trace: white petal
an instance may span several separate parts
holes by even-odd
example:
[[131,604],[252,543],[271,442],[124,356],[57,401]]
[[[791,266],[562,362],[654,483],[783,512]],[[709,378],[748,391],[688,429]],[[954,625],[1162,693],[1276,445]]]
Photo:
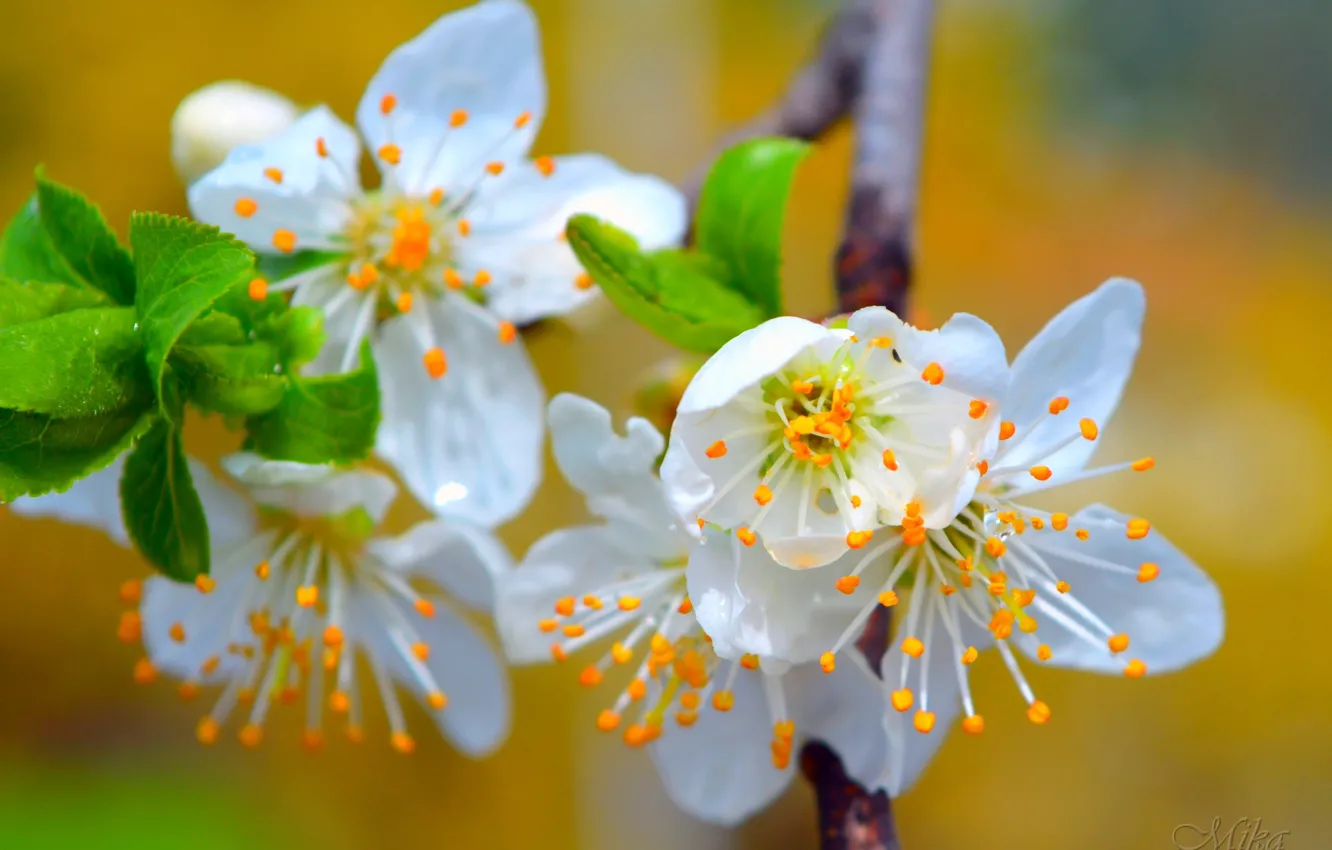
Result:
[[254,534],[257,518],[252,504],[233,488],[219,481],[203,463],[190,458],[188,462],[195,488],[200,498],[208,522],[210,545],[215,560],[222,558],[233,543],[250,538]]
[[530,162],[507,170],[501,179],[482,183],[478,191],[477,212],[468,214],[474,229],[473,235],[457,244],[461,265],[486,269],[496,276],[488,291],[490,308],[503,318],[521,325],[545,317],[567,314],[597,293],[596,289],[583,289],[574,285],[582,270],[572,250],[562,238],[568,218],[577,213],[595,214],[634,236],[645,251],[679,244],[687,226],[685,201],[680,191],[657,177],[629,173],[605,157],[587,154],[554,158],[554,171],[547,176]]
[[129,538],[123,522],[119,497],[119,483],[125,455],[121,454],[111,465],[76,482],[65,492],[17,499],[8,505],[9,510],[18,515],[36,518],[52,517],[68,523],[91,527],[104,532],[120,546],[129,546]]
[[[1086,528],[1090,539],[1080,542],[1069,532],[1029,531],[1019,539],[1035,548],[1058,578],[1072,586],[1069,595],[1087,607],[1115,632],[1128,634],[1131,643],[1126,653],[1112,655],[1103,639],[1090,642],[1074,634],[1048,612],[1072,614],[1063,597],[1052,588],[1039,588],[1032,613],[1039,623],[1038,630],[1015,641],[1024,652],[1034,657],[1040,643],[1049,644],[1053,657],[1045,664],[1119,674],[1130,657],[1142,660],[1151,674],[1182,668],[1211,654],[1220,644],[1224,631],[1224,609],[1218,588],[1204,572],[1156,530],[1139,540],[1128,540],[1124,529],[1129,517],[1098,504],[1084,509],[1070,519],[1070,527]],[[1135,579],[1139,566],[1146,562],[1159,566],[1159,577],[1143,584]],[[1129,575],[1073,560],[1078,556],[1110,562],[1131,571]]]
[[513,566],[504,545],[489,531],[462,522],[447,520],[435,520],[418,523],[405,533],[393,538],[381,538],[368,541],[367,550],[371,556],[394,570],[436,582],[453,597],[477,609],[490,610],[494,603],[495,585]]
[[[999,455],[1004,466],[1024,466],[1039,463],[1051,468],[1056,483],[1060,476],[1083,468],[1096,448],[1093,441],[1079,440],[1051,455],[1045,454],[1049,447],[1076,432],[1080,418],[1092,418],[1103,430],[1117,406],[1139,349],[1146,298],[1139,283],[1116,277],[1070,305],[1050,321],[1018,355],[1013,364],[1004,417],[1021,429],[1031,423],[1039,423],[1027,438],[1017,435],[1013,449]],[[1049,402],[1060,395],[1069,398],[1069,407],[1058,416],[1047,415]]]
[[437,599],[434,618],[424,619],[399,599],[372,599],[361,593],[353,602],[357,624],[354,639],[383,662],[395,680],[409,689],[426,705],[427,693],[408,662],[394,646],[385,629],[387,616],[380,606],[389,604],[396,609],[400,618],[412,623],[420,640],[431,647],[426,665],[434,683],[449,700],[443,710],[426,709],[434,718],[441,731],[460,751],[477,759],[495,751],[507,736],[511,725],[511,706],[508,678],[491,645],[471,624],[460,617],[442,600]]
[[[259,144],[234,148],[221,165],[191,185],[188,193],[191,212],[195,218],[234,234],[260,253],[279,253],[273,242],[274,231],[285,228],[295,234],[295,249],[335,247],[331,237],[341,233],[352,214],[346,200],[360,193],[357,171],[359,144],[353,131],[323,106],[311,110],[282,132]],[[253,213],[245,217],[237,212],[237,201],[246,198],[258,205]],[[322,138],[330,156],[321,159],[316,150],[317,140]],[[266,168],[281,171],[281,183],[265,175]]]
[[[393,179],[412,192],[426,192],[435,185],[450,190],[479,175],[487,161],[511,162],[525,155],[545,114],[546,91],[536,19],[525,4],[511,0],[488,0],[443,16],[415,38],[392,51],[371,81],[357,109],[357,121],[373,152],[390,142],[402,148],[401,164],[393,170]],[[465,110],[469,120],[461,127],[450,127],[450,116],[457,110]],[[380,108],[386,95],[396,97],[397,107],[386,117]],[[527,111],[531,119],[521,128],[515,128],[516,119]]]
[[550,660],[551,635],[540,631],[538,622],[551,617],[556,600],[568,596],[580,596],[622,578],[656,569],[655,563],[636,550],[624,548],[620,539],[605,527],[588,525],[559,530],[545,536],[530,549],[518,567],[503,577],[497,589],[496,624],[507,656],[513,663],[532,663]]
[[[414,333],[407,315],[384,322],[374,351],[379,368],[383,420],[378,433],[377,451],[393,464],[416,497],[438,514],[457,517],[489,527],[515,516],[529,501],[542,475],[543,391],[522,342],[500,343],[496,318],[462,297],[449,296],[424,303],[434,340],[424,340]],[[422,362],[429,346],[442,347],[449,371],[438,380],[431,379]]]
[[684,521],[685,528],[693,536],[697,536],[689,522],[708,501],[713,491],[712,481],[698,466],[678,438],[673,436],[660,466],[659,473],[671,511]]
[[586,497],[589,511],[610,521],[613,532],[621,534],[624,546],[660,561],[683,557],[689,539],[675,514],[666,502],[662,483],[654,470],[665,441],[648,420],[636,417],[627,420],[624,437],[615,432],[608,410],[581,396],[566,393],[556,396],[547,408],[555,460],[567,481]]
[[724,825],[738,824],[773,801],[785,788],[793,776],[793,768],[778,770],[772,765],[770,745],[773,729],[760,673],[742,671],[734,683],[734,707],[728,712],[719,712],[709,707],[702,708],[694,725],[686,729],[671,729],[649,748],[671,798],[688,813],[703,820]]
[[848,328],[862,339],[889,336],[904,360],[923,368],[930,363],[938,363],[944,371],[943,385],[971,397],[994,403],[1002,402],[1007,389],[1007,360],[1002,340],[990,325],[977,317],[964,313],[955,314],[938,330],[921,330],[906,324],[884,307],[869,307],[858,311],[848,319]]
[[[325,342],[314,360],[302,367],[302,375],[330,375],[346,371],[347,348],[354,345],[357,349],[350,363],[359,363],[359,349],[366,333],[372,329],[373,312],[377,306],[380,294],[374,287],[358,292],[348,292],[349,288],[345,277],[347,266],[339,262],[332,262],[288,278],[284,282],[290,285],[297,279],[290,303],[294,307],[311,307],[323,314],[323,327]],[[371,322],[363,321],[368,314]]]
[[[143,641],[148,658],[158,670],[179,679],[199,682],[224,680],[238,674],[247,662],[240,656],[226,650],[235,639],[231,633],[251,580],[254,560],[239,561],[244,552],[257,551],[247,545],[243,551],[216,552],[213,573],[217,583],[211,592],[204,596],[193,584],[176,582],[160,577],[149,578],[144,584],[140,609]],[[184,629],[185,641],[176,642],[170,632],[177,623]],[[202,667],[214,657],[218,659],[217,666],[208,676],[202,675]]]
[[710,357],[694,376],[682,397],[678,409],[678,417],[688,420],[722,407],[732,400],[737,394],[783,368],[791,359],[806,349],[829,340],[839,344],[844,335],[807,320],[789,316],[772,319],[735,337]]
[[237,453],[223,459],[222,463],[227,472],[247,488],[255,502],[279,508],[301,516],[320,518],[336,517],[356,508],[364,509],[376,525],[381,521],[398,493],[392,480],[381,474],[366,470],[339,470],[329,465],[314,465],[285,461],[271,461],[250,453]]
[[723,658],[734,659],[749,653],[797,664],[812,661],[831,648],[864,605],[872,601],[870,587],[861,588],[848,597],[835,589],[836,578],[849,572],[861,555],[854,554],[826,567],[797,571],[779,565],[761,546],[745,547],[733,536],[708,531],[703,542],[692,549],[686,571],[689,593],[699,623],[712,640],[714,650]]
[[880,681],[870,671],[858,652],[844,652],[833,672],[825,675],[817,664],[806,664],[792,670],[783,681],[799,737],[825,742],[838,754],[848,775],[872,791],[887,769],[888,739],[884,722],[885,712],[893,712],[885,700]]

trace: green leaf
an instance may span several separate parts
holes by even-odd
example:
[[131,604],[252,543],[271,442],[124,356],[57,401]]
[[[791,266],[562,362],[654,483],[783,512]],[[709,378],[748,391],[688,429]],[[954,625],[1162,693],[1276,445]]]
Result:
[[38,496],[49,492],[66,490],[76,481],[106,467],[152,425],[155,417],[129,408],[97,416],[81,419],[54,419],[45,415],[0,409],[0,501],[10,501],[21,496]]
[[712,353],[736,335],[761,323],[766,317],[762,310],[723,282],[727,271],[722,261],[698,253],[670,250],[644,254],[630,234],[586,214],[573,216],[566,226],[569,242],[579,259],[606,295],[623,312],[670,343],[690,351]]
[[287,378],[280,373],[277,349],[264,341],[241,345],[178,345],[172,355],[173,370],[185,384],[185,391],[190,401],[206,411],[236,415],[254,415],[270,411],[281,402],[287,386]]
[[279,361],[288,372],[295,373],[301,366],[315,359],[324,343],[323,314],[321,309],[305,306],[289,307],[285,298],[275,293],[257,301],[249,296],[247,286],[227,292],[215,305],[213,316],[220,313],[234,318],[249,338],[274,344],[279,350]]
[[135,328],[136,316],[133,308],[117,307],[76,310],[0,329],[0,408],[48,414],[60,418],[84,418],[127,407],[143,407],[151,403],[152,395],[142,360],[141,339]]
[[249,333],[240,320],[233,316],[224,313],[213,311],[204,315],[187,327],[177,341],[177,348],[185,346],[220,345],[244,345],[249,338]]
[[380,415],[377,373],[368,341],[363,344],[360,354],[361,365],[357,370],[343,374],[306,378],[291,376],[281,403],[269,413],[248,419],[246,448],[273,459],[310,463],[347,462],[363,459],[373,448]]
[[178,429],[165,419],[158,419],[151,429],[138,440],[126,461],[120,484],[122,511],[129,535],[141,552],[165,575],[179,581],[187,581],[209,572],[209,534],[203,506],[194,486]]
[[21,323],[28,322],[79,309],[113,306],[111,301],[100,291],[62,283],[21,282],[0,276],[0,329]]
[[698,250],[725,261],[731,286],[761,308],[769,319],[782,314],[781,282],[780,278],[782,228],[789,195],[796,168],[811,149],[806,143],[787,138],[758,138],[741,143],[724,152],[712,167],[703,186],[695,219],[695,244]]
[[[164,400],[164,375],[167,359],[177,341],[187,328],[228,290],[248,282],[253,272],[253,255],[243,244],[223,235],[215,228],[160,214],[135,214],[131,219],[130,236],[138,282],[135,300],[144,341],[146,362],[159,401]],[[169,417],[175,413],[163,407]]]
[[37,178],[37,197],[42,226],[56,251],[76,274],[86,283],[105,292],[120,305],[134,304],[135,270],[130,257],[96,206],[75,190],[45,178],[40,169]]
[[20,281],[42,281],[68,283],[83,286],[82,282],[56,250],[42,226],[35,193],[10,222],[0,240],[0,274]]

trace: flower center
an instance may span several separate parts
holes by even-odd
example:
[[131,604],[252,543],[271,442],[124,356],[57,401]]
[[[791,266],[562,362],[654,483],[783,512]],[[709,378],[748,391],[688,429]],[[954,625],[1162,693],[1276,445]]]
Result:
[[449,282],[457,279],[459,289],[466,286],[452,265],[453,248],[449,232],[458,223],[443,207],[426,199],[372,192],[358,203],[346,235],[352,254],[347,263],[347,283],[355,290],[370,290],[379,295],[384,305],[405,313],[410,309],[411,295],[438,296]]

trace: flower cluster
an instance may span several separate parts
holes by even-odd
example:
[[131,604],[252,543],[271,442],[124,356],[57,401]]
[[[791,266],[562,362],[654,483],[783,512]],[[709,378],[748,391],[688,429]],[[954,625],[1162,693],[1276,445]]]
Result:
[[[236,83],[209,88],[181,105],[173,148],[195,218],[235,234],[262,259],[248,296],[259,303],[280,292],[323,315],[324,345],[307,368],[314,375],[347,372],[370,352],[377,370],[382,414],[374,449],[434,517],[393,538],[377,534],[398,491],[390,477],[367,467],[306,464],[242,453],[224,458],[225,481],[189,462],[207,520],[213,568],[190,583],[159,577],[124,585],[120,638],[146,648],[134,676],[146,684],[167,673],[188,698],[213,685],[219,692],[195,732],[208,745],[230,729],[246,747],[259,746],[274,705],[303,703],[306,747],[317,750],[332,717],[354,742],[365,735],[365,704],[381,703],[392,748],[414,750],[399,692],[417,699],[459,749],[479,757],[500,745],[510,724],[504,664],[473,619],[491,614],[508,662],[575,664],[580,685],[607,691],[594,725],[650,752],[673,799],[697,817],[732,824],[765,806],[788,784],[803,740],[830,743],[856,781],[898,795],[919,775],[956,719],[970,735],[986,727],[968,675],[987,648],[1001,658],[1036,725],[1053,717],[1016,660],[1136,677],[1178,669],[1209,654],[1222,640],[1223,612],[1217,587],[1147,521],[1098,505],[1048,511],[1028,498],[1053,486],[1155,467],[1152,457],[1088,466],[1136,360],[1146,300],[1139,284],[1115,278],[1059,313],[1010,363],[997,332],[965,313],[927,332],[876,306],[825,324],[786,316],[759,322],[712,353],[670,406],[668,434],[638,417],[618,433],[606,408],[576,395],[546,396],[521,341],[521,326],[571,312],[597,294],[563,235],[572,214],[604,215],[649,250],[681,242],[686,203],[669,185],[596,156],[529,157],[547,101],[535,18],[519,0],[487,0],[442,18],[388,57],[360,100],[354,130],[321,106],[302,114],[281,96]],[[547,534],[514,566],[492,529],[522,511],[539,483],[546,423],[561,474],[584,498],[591,522]],[[122,544],[130,540],[117,496],[129,498],[119,462],[61,494],[14,502],[13,510],[100,527]],[[882,659],[860,645],[869,619],[890,610],[895,631]],[[382,175],[377,189],[360,185],[362,144]]]

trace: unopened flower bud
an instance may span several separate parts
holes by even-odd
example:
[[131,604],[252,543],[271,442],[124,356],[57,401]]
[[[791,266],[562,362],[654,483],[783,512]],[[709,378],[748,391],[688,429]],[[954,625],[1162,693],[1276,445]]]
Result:
[[300,112],[293,102],[278,93],[245,82],[232,80],[213,83],[192,93],[182,100],[171,121],[172,161],[178,175],[187,186],[218,166],[234,147],[258,142],[285,129],[296,120]]

